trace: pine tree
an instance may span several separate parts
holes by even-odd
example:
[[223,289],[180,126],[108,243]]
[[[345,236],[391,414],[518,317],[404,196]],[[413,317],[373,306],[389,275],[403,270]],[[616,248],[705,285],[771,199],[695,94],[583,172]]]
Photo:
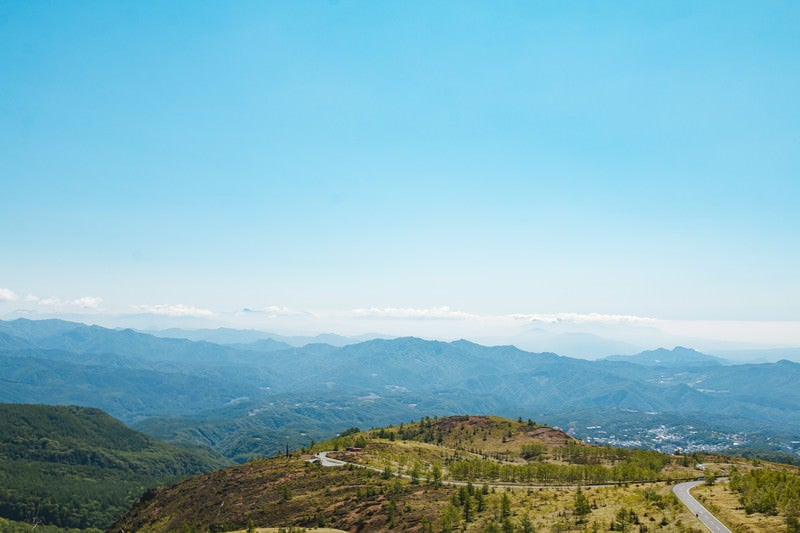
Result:
[[511,504],[510,499],[507,492],[504,492],[501,501],[501,513],[502,517],[508,517],[510,514]]
[[535,530],[531,521],[527,514],[522,517],[520,521],[520,528],[523,533],[535,533]]
[[576,494],[574,502],[574,512],[576,516],[578,516],[581,521],[583,521],[583,517],[591,513],[591,507],[588,500],[584,494],[581,488],[579,487]]
[[472,502],[471,497],[467,496],[463,504],[463,517],[466,522],[472,522]]
[[476,491],[475,495],[476,501],[476,512],[480,513],[484,511],[485,505],[484,496],[483,498],[483,493],[479,491]]

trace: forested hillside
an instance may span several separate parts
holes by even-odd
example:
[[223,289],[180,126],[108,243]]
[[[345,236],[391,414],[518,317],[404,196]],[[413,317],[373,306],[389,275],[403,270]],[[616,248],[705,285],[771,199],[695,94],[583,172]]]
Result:
[[194,474],[205,472],[224,466],[228,462],[208,450],[187,450],[168,445],[131,430],[98,409],[69,406],[55,406],[0,404],[0,517],[21,522],[76,528],[106,528],[147,489]]

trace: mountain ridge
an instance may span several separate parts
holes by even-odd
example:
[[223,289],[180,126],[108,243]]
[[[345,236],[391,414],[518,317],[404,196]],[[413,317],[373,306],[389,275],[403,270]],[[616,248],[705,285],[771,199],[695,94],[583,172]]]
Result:
[[703,366],[729,364],[724,359],[714,356],[705,354],[690,348],[680,346],[676,346],[671,350],[664,348],[660,348],[653,350],[648,350],[632,355],[615,355],[606,357],[601,360],[609,361],[628,362],[629,363],[650,366]]
[[[586,428],[601,423],[590,418],[573,424],[573,413],[607,410],[629,414],[629,429],[646,420],[648,424],[667,424],[680,419],[687,435],[691,426],[715,426],[727,432],[767,432],[788,445],[800,434],[800,394],[791,383],[800,382],[800,365],[791,362],[756,365],[648,365],[612,360],[588,361],[547,353],[528,352],[513,346],[485,346],[464,340],[448,342],[409,337],[372,340],[340,347],[318,344],[266,352],[248,351],[201,341],[164,339],[129,330],[110,330],[96,326],[47,321],[38,332],[34,321],[0,322],[0,331],[6,335],[24,334],[31,348],[17,349],[0,347],[0,382],[0,401],[85,404],[98,407],[161,438],[212,445],[235,460],[270,454],[287,443],[297,447],[346,425],[381,425],[421,410],[438,416],[467,411],[541,417],[568,422],[578,436],[593,436]],[[233,435],[225,438],[223,427]]]

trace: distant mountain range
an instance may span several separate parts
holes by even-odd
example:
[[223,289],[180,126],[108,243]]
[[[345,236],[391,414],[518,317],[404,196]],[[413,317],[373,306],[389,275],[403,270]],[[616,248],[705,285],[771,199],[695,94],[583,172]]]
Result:
[[[724,365],[719,359],[684,347],[594,361],[564,357],[551,353],[530,353],[511,346],[483,346],[466,341],[444,342],[414,338],[376,339],[340,347],[317,343],[287,348],[274,339],[252,339],[252,332],[244,332],[239,343],[221,344],[155,336],[130,330],[115,330],[56,320],[36,321],[20,319],[0,323],[0,401],[22,403],[75,404],[98,407],[154,436],[178,442],[207,445],[235,460],[274,453],[285,445],[300,446],[350,426],[372,427],[422,415],[445,415],[469,412],[528,417],[573,428],[579,437],[587,426],[600,425],[611,419],[646,428],[671,424],[778,437],[790,442],[800,434],[800,364],[784,361],[764,364]],[[229,341],[237,340],[233,332],[215,330]]]
[[331,333],[320,334],[315,336],[287,336],[255,330],[240,330],[229,328],[205,329],[197,329],[193,330],[174,328],[161,330],[143,331],[154,336],[185,339],[196,341],[205,341],[225,345],[242,346],[248,349],[255,348],[260,349],[267,348],[266,352],[279,348],[301,347],[310,344],[326,344],[339,347],[379,338],[389,338],[388,336],[376,334],[349,337]]
[[717,357],[704,354],[692,349],[678,346],[671,350],[662,348],[654,350],[645,351],[635,355],[625,356],[619,355],[606,357],[605,360],[610,361],[619,361],[648,366],[681,367],[697,367],[721,365],[728,363],[724,359]]
[[794,348],[793,347],[784,348],[737,350],[731,350],[715,351],[713,355],[718,356],[727,360],[737,361],[764,362],[770,362],[780,360],[788,360],[800,362],[800,347]]

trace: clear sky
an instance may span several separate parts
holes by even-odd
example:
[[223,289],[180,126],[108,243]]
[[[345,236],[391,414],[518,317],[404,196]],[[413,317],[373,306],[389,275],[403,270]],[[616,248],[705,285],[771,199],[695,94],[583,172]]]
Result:
[[36,2],[4,0],[0,6],[0,313],[153,313],[218,317],[248,308],[278,314],[401,316],[575,314],[619,315],[677,321],[784,322],[800,330],[800,2],[465,2]]

